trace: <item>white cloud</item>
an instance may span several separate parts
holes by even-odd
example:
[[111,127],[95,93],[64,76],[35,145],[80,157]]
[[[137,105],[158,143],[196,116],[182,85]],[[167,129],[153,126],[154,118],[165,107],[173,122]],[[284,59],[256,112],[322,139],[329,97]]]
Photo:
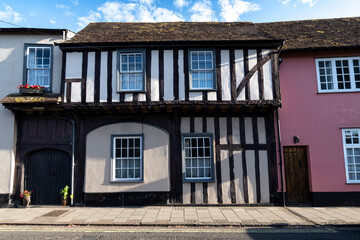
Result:
[[79,0],[71,0],[71,1],[74,6],[78,6],[79,4]]
[[49,22],[52,24],[56,24],[56,21],[51,19],[49,19]]
[[191,21],[201,22],[210,21],[216,21],[215,13],[212,8],[211,3],[209,0],[205,0],[200,2],[200,1],[195,3],[191,8],[189,11],[193,13],[190,18]]
[[260,5],[258,4],[245,1],[241,0],[219,0],[218,3],[221,7],[220,15],[222,19],[228,22],[233,21],[238,21],[241,14],[246,13],[252,11],[256,11],[260,9]]
[[[318,1],[319,0],[297,0],[297,1],[302,3],[305,4],[309,4],[310,7],[314,6]],[[284,4],[284,5],[289,3],[291,0],[278,0],[282,3],[280,4]]]
[[300,0],[301,2],[305,4],[309,4],[310,8],[311,7],[315,4],[317,4],[315,3],[319,0]]
[[80,26],[85,26],[89,22],[97,21],[102,19],[108,22],[162,22],[181,21],[185,21],[181,14],[178,13],[165,8],[158,8],[155,4],[154,0],[137,0],[131,2],[125,3],[108,1],[103,4],[97,8],[97,11],[92,11],[88,16],[80,17],[78,24]]
[[1,20],[13,23],[18,23],[22,21],[23,20],[20,14],[12,9],[10,6],[6,5],[4,5],[5,7],[4,11],[1,11],[0,9],[0,20]]
[[188,6],[190,4],[190,0],[174,0],[173,2],[175,6],[181,8],[185,6]]
[[153,13],[153,15],[155,19],[156,22],[170,22],[179,21],[183,21],[185,20],[182,16],[181,14],[177,13],[167,9],[163,8],[157,8]]
[[79,17],[78,20],[79,20],[78,24],[80,27],[84,27],[91,22],[95,22],[101,19],[101,15],[97,12],[91,11],[88,16],[84,17]]
[[55,4],[55,7],[59,9],[70,9],[70,7],[62,4]]

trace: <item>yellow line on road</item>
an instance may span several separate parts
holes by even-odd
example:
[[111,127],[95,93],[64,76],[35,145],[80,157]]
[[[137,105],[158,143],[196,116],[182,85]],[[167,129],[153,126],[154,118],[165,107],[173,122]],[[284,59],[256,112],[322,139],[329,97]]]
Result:
[[100,232],[107,233],[169,233],[270,233],[303,233],[301,234],[310,233],[337,233],[337,231],[329,228],[299,228],[295,229],[287,228],[248,228],[187,228],[149,228],[145,227],[133,228],[121,227],[123,228],[113,227],[109,228],[105,227],[43,227],[28,227],[20,226],[16,227],[10,226],[0,227],[0,232],[71,232],[75,233],[79,232],[90,233],[96,233]]

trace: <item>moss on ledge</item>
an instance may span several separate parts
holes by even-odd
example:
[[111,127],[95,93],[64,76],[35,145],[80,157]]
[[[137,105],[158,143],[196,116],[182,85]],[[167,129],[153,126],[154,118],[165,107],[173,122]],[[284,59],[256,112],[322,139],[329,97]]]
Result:
[[10,94],[3,98],[0,102],[0,103],[5,104],[21,104],[26,103],[24,104],[35,103],[59,103],[61,102],[61,98],[59,94],[48,94],[46,93],[42,95],[25,95],[17,93],[15,94]]

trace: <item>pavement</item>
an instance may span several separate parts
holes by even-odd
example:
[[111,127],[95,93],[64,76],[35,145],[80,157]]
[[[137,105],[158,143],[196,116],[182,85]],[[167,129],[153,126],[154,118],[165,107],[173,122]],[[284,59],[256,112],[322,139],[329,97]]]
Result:
[[157,206],[135,207],[109,207],[105,208],[95,207],[71,207],[49,206],[32,206],[25,208],[0,208],[0,224],[5,225],[79,225],[128,226],[210,226],[274,227],[308,227],[331,226],[360,226],[360,207],[285,207],[263,206]]

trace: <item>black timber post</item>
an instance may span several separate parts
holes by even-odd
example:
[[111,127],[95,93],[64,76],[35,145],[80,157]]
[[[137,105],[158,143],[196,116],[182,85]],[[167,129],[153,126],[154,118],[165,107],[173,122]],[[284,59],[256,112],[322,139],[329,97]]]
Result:
[[181,142],[180,122],[181,123],[180,115],[176,109],[173,115],[173,119],[171,124],[170,141],[170,184],[171,188],[170,193],[170,203],[182,203],[182,165]]
[[86,135],[84,121],[83,117],[77,114],[73,114],[73,118],[75,123],[75,140],[74,138],[75,146],[75,153],[74,151],[75,156],[74,175],[74,206],[81,206],[85,204],[84,199],[84,190],[83,192],[84,187],[85,167],[86,145]]

